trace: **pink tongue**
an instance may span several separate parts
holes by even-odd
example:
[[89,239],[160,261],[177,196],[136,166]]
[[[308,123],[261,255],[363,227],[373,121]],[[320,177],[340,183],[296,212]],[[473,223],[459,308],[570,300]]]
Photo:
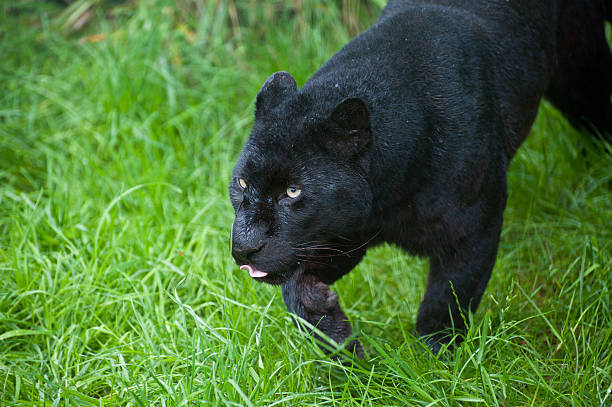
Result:
[[268,274],[268,273],[254,269],[252,266],[248,265],[243,265],[239,267],[242,270],[248,270],[251,277],[255,278],[264,277]]

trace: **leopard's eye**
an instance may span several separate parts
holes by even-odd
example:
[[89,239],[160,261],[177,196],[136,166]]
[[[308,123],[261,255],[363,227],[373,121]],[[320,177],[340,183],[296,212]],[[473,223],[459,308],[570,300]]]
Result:
[[301,190],[297,188],[293,187],[289,187],[286,191],[287,195],[291,198],[296,198],[301,194]]
[[244,189],[245,187],[246,189],[247,184],[245,180],[241,178],[238,181],[240,186]]

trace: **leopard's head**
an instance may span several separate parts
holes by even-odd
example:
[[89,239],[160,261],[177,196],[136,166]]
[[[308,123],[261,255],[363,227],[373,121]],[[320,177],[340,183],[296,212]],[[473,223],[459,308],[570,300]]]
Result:
[[323,258],[334,254],[334,242],[363,228],[368,219],[372,206],[372,193],[367,177],[368,160],[370,159],[371,133],[367,107],[361,99],[353,98],[344,99],[327,109],[316,101],[316,95],[306,95],[299,92],[294,78],[286,72],[277,72],[267,79],[257,96],[254,127],[234,167],[228,191],[236,214],[232,229],[232,254],[236,262],[255,279],[272,284],[280,284],[288,280],[299,266],[320,265]]

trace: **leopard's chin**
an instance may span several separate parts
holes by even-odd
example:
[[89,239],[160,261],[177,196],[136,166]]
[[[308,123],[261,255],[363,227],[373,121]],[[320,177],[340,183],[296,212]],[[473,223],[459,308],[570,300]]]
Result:
[[258,281],[272,285],[281,285],[287,282],[290,278],[290,276],[281,275],[269,274],[267,276],[255,279]]

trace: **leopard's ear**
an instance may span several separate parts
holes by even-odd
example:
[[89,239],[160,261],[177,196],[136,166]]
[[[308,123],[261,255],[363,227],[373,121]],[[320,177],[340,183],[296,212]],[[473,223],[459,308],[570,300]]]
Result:
[[297,91],[297,84],[292,75],[285,71],[281,71],[273,74],[267,79],[260,90],[257,95],[256,102],[255,117],[258,118],[262,117],[288,97]]
[[334,110],[329,118],[330,134],[324,136],[324,141],[325,147],[329,150],[342,154],[354,155],[363,152],[370,144],[372,137],[369,112],[365,103],[362,99],[356,98],[349,98],[342,101]]

